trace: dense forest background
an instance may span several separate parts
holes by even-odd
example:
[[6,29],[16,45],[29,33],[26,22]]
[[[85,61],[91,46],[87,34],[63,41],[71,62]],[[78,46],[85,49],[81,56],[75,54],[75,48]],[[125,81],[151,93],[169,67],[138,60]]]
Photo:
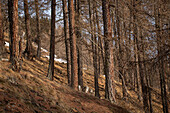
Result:
[[[116,104],[116,95],[115,82],[121,82],[122,86],[122,99],[126,101],[131,97],[128,92],[132,90],[136,92],[138,97],[138,101],[143,103],[143,108],[146,113],[150,113],[154,112],[152,102],[153,104],[153,93],[156,89],[160,91],[161,97],[162,110],[164,113],[168,113],[169,96],[170,86],[169,56],[170,52],[170,12],[169,8],[170,4],[169,0],[88,0],[11,0],[1,0],[0,5],[0,59],[6,56],[7,52],[4,40],[6,38],[10,39],[10,56],[11,68],[15,71],[20,72],[22,69],[22,59],[34,60],[32,58],[41,59],[42,47],[49,51],[49,64],[47,77],[51,80],[53,80],[54,74],[54,59],[56,54],[58,58],[66,59],[67,63],[67,81],[68,85],[76,90],[82,90],[85,86],[83,80],[83,70],[91,70],[94,74],[94,78],[95,96],[100,98],[99,77],[104,75],[105,79],[105,98],[111,102]],[[22,46],[24,44],[27,46]]]

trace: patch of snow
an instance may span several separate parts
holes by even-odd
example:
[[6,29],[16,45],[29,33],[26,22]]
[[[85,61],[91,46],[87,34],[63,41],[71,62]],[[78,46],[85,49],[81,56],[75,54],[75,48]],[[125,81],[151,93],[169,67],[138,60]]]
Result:
[[47,52],[48,52],[46,49],[42,48],[41,49],[42,51]]
[[87,70],[87,68],[83,68],[83,70]]
[[[62,63],[66,63],[68,62],[60,58],[59,59],[55,58],[53,59],[56,61]],[[50,59],[50,56],[46,55],[45,57],[49,59]]]
[[60,58],[59,59],[55,58],[54,59],[54,60],[59,62],[62,63],[66,63],[68,62]]
[[49,59],[51,57],[47,55],[45,57]]
[[7,42],[5,42],[5,46],[8,46],[9,48],[9,43]]
[[1,60],[4,61],[9,61],[9,59],[2,58]]

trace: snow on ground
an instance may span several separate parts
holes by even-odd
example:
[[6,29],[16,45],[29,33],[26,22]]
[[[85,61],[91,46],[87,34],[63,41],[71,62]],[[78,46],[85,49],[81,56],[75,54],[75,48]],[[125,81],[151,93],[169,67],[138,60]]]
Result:
[[55,58],[54,59],[54,60],[59,62],[62,63],[66,63],[68,62],[60,58],[59,59]]
[[5,46],[8,46],[9,48],[9,43],[7,42],[5,42]]
[[40,49],[44,52],[48,52],[46,49],[42,48]]
[[83,70],[87,70],[87,68],[83,68]]
[[[67,63],[67,61],[60,58],[58,59],[56,54],[54,60],[61,63]],[[9,48],[9,43],[7,42],[5,42],[5,46],[8,46]],[[48,52],[46,49],[42,48],[41,49],[42,51],[47,52]],[[49,59],[50,58],[47,54],[45,57]],[[34,42],[33,45],[33,46],[38,47]]]
[[[57,58],[57,55],[54,55],[55,59],[54,57],[54,60],[61,63],[67,63],[67,61],[60,58]],[[46,49],[42,48],[41,48],[44,52],[48,52]],[[50,59],[50,56],[48,55],[44,56],[49,59]]]
[[9,61],[9,59],[2,58],[1,60],[4,61]]
[[[63,63],[67,63],[67,61],[60,58],[58,59],[59,58],[55,58],[53,59],[57,62]],[[46,55],[45,57],[49,59],[50,59],[50,56]],[[56,56],[56,55],[55,54],[55,56]]]

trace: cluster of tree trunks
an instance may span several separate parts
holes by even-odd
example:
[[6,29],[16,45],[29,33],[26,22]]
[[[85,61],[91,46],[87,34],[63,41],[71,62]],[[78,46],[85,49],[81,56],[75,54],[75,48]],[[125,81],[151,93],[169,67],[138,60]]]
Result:
[[[128,3],[124,1],[123,2],[129,9],[129,16],[128,25],[126,25],[124,12],[120,8],[122,1],[114,0],[102,0],[102,15],[100,15],[98,9],[100,9],[99,4],[96,0],[87,0],[86,3],[88,7],[87,13],[88,17],[89,24],[90,48],[89,50],[92,55],[93,62],[94,76],[95,96],[100,98],[98,78],[104,71],[105,79],[105,98],[112,102],[116,102],[115,93],[115,85],[114,81],[117,74],[122,83],[122,90],[123,98],[128,98],[127,85],[128,81],[134,90],[137,88],[138,99],[143,102],[143,108],[146,113],[150,112],[151,113],[153,112],[152,103],[151,89],[152,83],[149,69],[147,69],[148,64],[145,62],[147,54],[145,45],[145,33],[142,26],[140,26],[139,15],[138,13],[141,6],[139,0],[132,0]],[[77,90],[78,86],[84,87],[83,80],[83,44],[81,20],[82,6],[81,0],[62,0],[63,8],[64,30],[65,42],[67,66],[68,85]],[[11,68],[15,71],[20,71],[22,62],[22,54],[25,54],[30,61],[34,55],[32,43],[31,30],[30,23],[29,4],[28,0],[23,0],[24,4],[25,21],[26,39],[27,39],[25,51],[22,53],[22,38],[18,34],[19,30],[18,13],[18,0],[8,0],[8,14],[9,22],[10,52],[10,56]],[[154,16],[151,15],[154,19],[155,26],[154,27],[155,31],[157,55],[158,57],[156,63],[158,65],[157,70],[159,74],[163,111],[164,113],[168,113],[168,103],[166,83],[166,64],[163,62],[169,58],[163,57],[166,48],[167,40],[162,29],[165,29],[165,24],[163,27],[164,20],[161,16],[163,12],[162,6],[167,2],[158,0],[154,0],[154,3],[162,3],[160,4],[154,4]],[[56,20],[56,0],[51,0],[51,28],[50,51],[50,55],[48,72],[47,77],[51,80],[53,80],[54,72],[55,38],[56,30],[55,26]],[[39,8],[39,1],[35,0],[36,26],[36,38],[38,46],[37,51],[37,58],[41,57],[40,19]],[[4,39],[3,32],[3,19],[1,9],[0,12],[0,58],[5,52]],[[102,22],[103,26],[104,36],[102,34],[102,29],[100,26]],[[134,66],[132,68],[126,67],[132,65]],[[101,23],[100,16],[103,18]],[[130,60],[129,59],[133,60],[133,64]],[[114,56],[117,51],[118,54]],[[0,4],[0,10],[1,8],[1,2]],[[128,58],[124,58],[124,54],[126,57]],[[127,62],[123,60],[121,59],[125,59]]]

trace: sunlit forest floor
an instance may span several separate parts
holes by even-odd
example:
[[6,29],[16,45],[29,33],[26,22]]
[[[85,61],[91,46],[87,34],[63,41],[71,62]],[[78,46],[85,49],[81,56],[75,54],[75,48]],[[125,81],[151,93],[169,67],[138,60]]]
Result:
[[[42,53],[42,58],[38,61],[35,57],[32,61],[30,61],[23,59],[22,67],[22,71],[19,73],[15,72],[10,69],[10,62],[6,61],[0,61],[0,112],[23,112],[27,113],[32,112],[38,112],[40,113],[45,112],[62,113],[66,112],[83,113],[125,113],[128,111],[134,113],[143,113],[142,102],[139,102],[137,98],[137,93],[132,90],[128,87],[129,98],[125,101],[122,97],[122,91],[120,82],[116,82],[116,88],[117,92],[116,99],[117,97],[117,102],[113,104],[104,99],[104,76],[101,75],[99,79],[99,85],[100,89],[101,99],[96,98],[93,93],[85,94],[87,93],[72,90],[71,88],[67,86],[66,64],[58,62],[55,62],[55,74],[54,81],[49,81],[46,76],[48,69],[48,58],[44,57],[43,56],[49,55],[48,51]],[[153,89],[152,93],[154,113],[161,113],[162,111],[160,91],[156,89]],[[87,86],[94,91],[94,78],[92,72],[87,69],[83,71],[84,86]],[[9,60],[9,53],[8,56]]]

